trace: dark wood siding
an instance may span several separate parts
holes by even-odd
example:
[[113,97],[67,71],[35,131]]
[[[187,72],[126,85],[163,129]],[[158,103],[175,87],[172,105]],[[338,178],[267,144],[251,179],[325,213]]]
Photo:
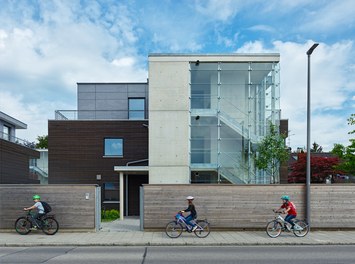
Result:
[[30,179],[29,164],[29,160],[32,158],[39,158],[41,154],[37,151],[15,143],[0,139],[0,184],[20,184],[39,183],[39,181],[37,180]]
[[[48,125],[49,173],[49,183],[54,184],[62,183],[69,184],[100,184],[104,182],[118,181],[118,175],[114,171],[114,166],[125,166],[128,162],[140,160],[148,158],[148,128],[142,125],[148,122],[146,121],[61,121],[49,121]],[[123,147],[124,154],[122,158],[117,157],[113,158],[104,157],[104,139],[109,137],[114,138],[122,138],[124,142]],[[101,175],[101,180],[96,180],[96,175]],[[138,165],[147,165],[143,163]]]
[[[113,182],[118,183],[119,179],[118,175],[114,170],[114,166],[124,166],[129,162],[140,160],[148,159],[148,128],[142,124],[148,125],[148,121],[100,121],[96,120],[84,121],[73,121],[51,120],[48,125],[49,184],[97,184],[102,187],[105,182]],[[123,138],[123,157],[104,157],[104,138]],[[118,210],[119,206],[118,202],[108,205],[104,204],[106,209],[114,208]],[[134,166],[147,165],[148,161],[140,163],[135,163]],[[102,201],[104,201],[104,191],[102,188]],[[97,175],[101,175],[101,180],[97,180]]]

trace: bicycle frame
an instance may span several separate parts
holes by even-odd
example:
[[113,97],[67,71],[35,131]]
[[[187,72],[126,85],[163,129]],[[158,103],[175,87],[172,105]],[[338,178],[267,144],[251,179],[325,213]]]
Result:
[[[281,213],[276,213],[279,215],[275,216],[275,220],[279,221],[280,222],[286,226],[287,228],[291,228],[290,227],[291,224],[284,219],[285,218],[281,216]],[[294,218],[290,220],[295,223],[294,224],[298,230],[299,227],[300,228],[297,224],[296,221],[297,223],[298,219]]]
[[[177,213],[179,214],[175,215],[176,221],[181,224],[182,224],[182,225],[185,229],[189,231],[190,230],[189,226],[186,222],[186,218],[180,213]],[[189,222],[196,224],[195,220],[193,219]]]

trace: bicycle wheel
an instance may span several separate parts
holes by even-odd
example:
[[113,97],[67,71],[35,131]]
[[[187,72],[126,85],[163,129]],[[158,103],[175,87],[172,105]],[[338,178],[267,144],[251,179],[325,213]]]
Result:
[[59,224],[58,224],[57,220],[51,217],[47,217],[42,220],[42,230],[45,234],[50,235],[52,235],[56,234],[59,228]]
[[208,236],[210,233],[210,227],[208,222],[204,220],[200,220],[202,221],[196,221],[197,225],[197,229],[194,232],[196,236],[200,238],[204,238]]
[[16,232],[22,235],[26,235],[31,232],[32,224],[26,217],[19,217],[15,222],[15,228]]
[[309,231],[309,226],[305,221],[301,220],[296,220],[295,223],[293,230],[294,235],[298,237],[303,237],[307,235]]
[[182,234],[183,230],[183,228],[181,224],[176,222],[177,221],[170,221],[166,226],[165,233],[166,231],[167,236],[169,236],[171,238],[177,238]]
[[282,225],[277,221],[273,220],[268,223],[266,227],[266,232],[270,237],[274,238],[278,237],[281,233],[282,229]]

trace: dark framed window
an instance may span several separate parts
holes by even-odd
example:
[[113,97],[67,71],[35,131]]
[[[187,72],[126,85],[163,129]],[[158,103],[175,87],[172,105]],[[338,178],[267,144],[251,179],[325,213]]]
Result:
[[123,156],[123,139],[121,138],[105,138],[104,141],[104,156],[115,156],[115,157],[119,156],[119,157]]
[[118,202],[119,200],[119,183],[117,182],[106,182],[103,187],[104,191],[104,202]]
[[145,119],[145,98],[129,98],[129,117],[127,117],[131,120],[141,120]]

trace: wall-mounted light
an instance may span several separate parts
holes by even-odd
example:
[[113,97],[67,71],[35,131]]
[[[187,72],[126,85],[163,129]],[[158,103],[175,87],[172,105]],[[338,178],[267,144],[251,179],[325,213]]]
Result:
[[195,63],[195,66],[198,66],[200,62],[198,59]]
[[195,120],[199,120],[200,118],[200,116],[198,114],[195,118]]

